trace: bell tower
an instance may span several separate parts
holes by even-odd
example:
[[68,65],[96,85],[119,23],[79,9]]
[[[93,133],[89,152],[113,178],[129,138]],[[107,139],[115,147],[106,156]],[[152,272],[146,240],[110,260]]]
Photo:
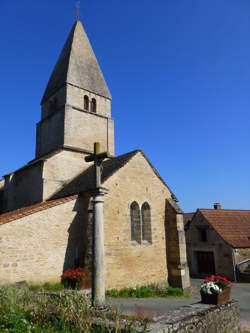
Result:
[[36,158],[38,158],[59,149],[66,149],[86,153],[92,152],[94,142],[101,142],[101,150],[109,151],[114,156],[114,122],[111,116],[111,96],[103,75],[82,24],[78,19],[74,24],[65,44],[50,78],[41,102],[42,114],[41,120],[37,125]]

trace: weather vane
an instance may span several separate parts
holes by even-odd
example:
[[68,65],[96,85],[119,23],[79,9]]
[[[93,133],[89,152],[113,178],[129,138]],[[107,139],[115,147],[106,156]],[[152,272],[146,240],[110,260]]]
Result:
[[80,16],[80,1],[77,1],[76,6],[75,4],[76,10],[76,20],[79,20]]

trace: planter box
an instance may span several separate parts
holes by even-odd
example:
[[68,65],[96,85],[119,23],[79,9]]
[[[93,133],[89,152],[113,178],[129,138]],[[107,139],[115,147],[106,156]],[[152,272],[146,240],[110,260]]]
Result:
[[90,289],[92,287],[92,283],[91,280],[87,280],[83,279],[85,280],[78,282],[80,283],[76,283],[76,281],[69,281],[68,285],[65,287],[68,289],[78,290],[85,289]]
[[230,295],[231,289],[229,286],[228,288],[224,289],[221,294],[214,294],[210,295],[205,293],[201,291],[200,291],[202,302],[202,303],[206,304],[210,304],[219,305],[226,303],[230,300]]

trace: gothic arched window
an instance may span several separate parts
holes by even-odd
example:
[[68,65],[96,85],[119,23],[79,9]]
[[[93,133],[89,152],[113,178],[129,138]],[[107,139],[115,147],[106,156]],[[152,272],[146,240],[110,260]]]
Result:
[[130,206],[130,212],[131,230],[131,241],[135,241],[139,243],[141,243],[141,224],[140,213],[140,209],[138,203],[134,201]]
[[88,111],[89,109],[89,99],[87,95],[85,95],[84,98],[84,110]]
[[142,240],[152,243],[152,237],[151,218],[151,212],[149,204],[146,201],[142,206],[141,210],[142,220]]
[[91,112],[96,113],[96,106],[97,102],[96,104],[96,99],[94,98],[92,98],[91,105]]

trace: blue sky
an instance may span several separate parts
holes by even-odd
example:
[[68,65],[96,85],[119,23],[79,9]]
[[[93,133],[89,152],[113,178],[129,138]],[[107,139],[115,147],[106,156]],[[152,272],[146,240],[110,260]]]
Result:
[[[83,0],[81,4],[81,18],[98,59],[113,97],[112,112],[115,122],[116,155],[136,149],[142,149],[179,199],[180,206],[186,211],[192,211],[199,207],[211,207],[214,202],[220,202],[224,208],[250,209],[250,18],[250,0],[158,0],[154,1],[144,0]],[[35,125],[40,119],[40,101],[51,72],[75,18],[75,1],[66,0],[20,1],[0,0],[0,38],[1,42],[0,63],[1,118],[0,137],[0,176],[12,171],[34,159],[35,149]]]

